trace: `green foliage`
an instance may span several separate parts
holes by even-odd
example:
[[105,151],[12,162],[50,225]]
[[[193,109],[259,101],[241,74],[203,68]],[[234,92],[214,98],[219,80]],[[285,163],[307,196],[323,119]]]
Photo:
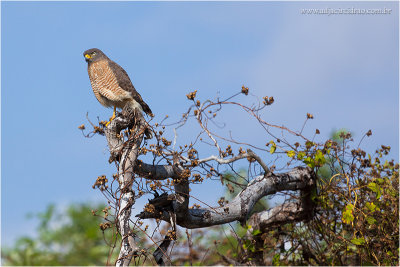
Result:
[[258,235],[262,233],[259,229],[257,229],[253,231],[252,234],[254,236]]
[[274,141],[270,141],[271,146],[270,150],[270,154],[274,154],[276,150],[277,147]]
[[272,261],[273,266],[279,266],[280,264],[280,254],[275,254]]
[[[209,257],[201,264],[227,264],[219,259],[217,255],[222,255],[240,264],[271,265],[397,265],[399,252],[399,194],[398,189],[399,165],[393,161],[383,160],[391,148],[384,146],[375,152],[375,156],[368,155],[359,148],[350,150],[351,134],[347,131],[343,131],[321,145],[307,140],[303,146],[299,145],[295,149],[284,151],[291,162],[295,162],[312,167],[317,175],[318,188],[312,191],[310,198],[317,206],[314,217],[309,222],[295,223],[281,225],[275,230],[254,229],[250,226],[242,227],[238,224],[234,227],[236,234],[228,234],[222,235],[216,231],[212,239],[216,240],[217,256]],[[240,175],[226,174],[224,180],[228,188],[226,198],[229,200],[241,190],[240,183],[246,184],[247,174],[243,170]],[[290,243],[289,249],[285,250],[285,243]],[[204,243],[210,242],[204,237]],[[259,211],[267,209],[260,207]]]
[[295,151],[291,150],[286,152],[288,157],[292,158],[296,155]]
[[357,245],[363,245],[365,244],[365,240],[362,236],[361,238],[354,238],[350,241],[354,244]]
[[[105,240],[111,241],[115,239],[115,235],[110,228],[105,233],[105,237],[99,227],[104,218],[97,216],[93,216],[92,210],[103,210],[106,208],[102,205],[95,205],[94,207],[88,204],[72,204],[63,212],[57,211],[54,205],[49,205],[45,212],[34,215],[39,221],[39,225],[37,229],[37,237],[22,237],[18,239],[13,247],[2,248],[2,261],[3,265],[65,265],[73,265],[77,266],[88,265],[106,265],[110,251],[110,247]],[[113,252],[112,259],[116,258],[116,251]]]
[[321,150],[317,150],[315,154],[314,163],[315,161],[315,166],[320,167],[322,167],[326,162],[325,155]]
[[351,224],[354,220],[353,211],[354,209],[354,205],[350,204],[347,204],[342,214],[342,221],[347,224]]
[[349,145],[352,141],[351,134],[345,130],[341,130],[323,145],[307,141],[301,151],[299,146],[296,152],[297,158],[287,152],[288,157],[294,160],[296,159],[314,169],[318,177],[318,193],[314,200],[318,203],[315,217],[309,223],[297,225],[292,232],[288,233],[287,237],[297,249],[291,255],[286,257],[286,264],[295,265],[299,264],[304,265],[398,265],[399,250],[399,164],[385,159],[391,148],[383,145],[376,151],[374,156],[368,154],[359,148],[350,150]]

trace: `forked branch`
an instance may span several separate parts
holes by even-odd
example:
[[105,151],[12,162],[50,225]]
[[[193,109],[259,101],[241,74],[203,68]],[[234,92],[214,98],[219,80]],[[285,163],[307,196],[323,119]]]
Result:
[[[290,190],[293,191],[299,190],[305,195],[309,197],[312,189],[315,184],[315,176],[310,168],[297,167],[287,173],[275,174],[271,172],[262,176],[257,177],[248,184],[245,189],[240,192],[231,202],[221,207],[209,208],[189,209],[185,217],[177,215],[177,224],[183,227],[192,229],[206,227],[223,224],[235,221],[246,222],[254,206],[258,200],[265,196],[273,194],[277,192]],[[143,212],[136,216],[142,219],[158,218],[169,222],[169,216],[168,212],[164,211],[155,213]],[[285,207],[285,211],[292,211],[297,214],[304,213],[304,208],[294,208],[290,205]],[[287,216],[287,221],[291,218]],[[311,212],[313,210],[307,210]]]

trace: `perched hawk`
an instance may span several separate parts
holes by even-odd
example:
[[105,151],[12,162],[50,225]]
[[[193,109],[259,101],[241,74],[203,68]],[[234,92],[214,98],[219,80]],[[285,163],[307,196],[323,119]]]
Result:
[[114,107],[113,115],[110,121],[115,118],[115,112],[117,107],[123,109],[128,103],[133,108],[138,108],[142,111],[151,116],[153,116],[152,112],[148,105],[143,100],[140,94],[135,89],[128,75],[124,69],[116,63],[108,58],[102,51],[96,48],[88,49],[83,54],[88,65],[88,73],[93,91],[98,101],[105,107]]

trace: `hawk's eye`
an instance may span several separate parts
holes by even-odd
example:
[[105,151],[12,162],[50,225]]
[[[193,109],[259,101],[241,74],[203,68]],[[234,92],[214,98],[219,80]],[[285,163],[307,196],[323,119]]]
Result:
[[96,52],[93,52],[92,54],[93,56],[96,55]]

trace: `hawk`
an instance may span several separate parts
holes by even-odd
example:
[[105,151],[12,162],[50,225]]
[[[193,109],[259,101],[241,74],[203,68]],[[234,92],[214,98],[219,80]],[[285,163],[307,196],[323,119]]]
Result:
[[115,114],[116,108],[124,109],[125,105],[129,105],[133,108],[139,108],[139,110],[143,111],[150,116],[153,116],[152,112],[148,105],[143,100],[140,94],[137,92],[125,70],[119,65],[107,57],[100,49],[94,48],[85,51],[83,54],[88,65],[88,73],[92,88],[96,98],[104,107],[114,107],[113,115],[107,125],[115,118]]

